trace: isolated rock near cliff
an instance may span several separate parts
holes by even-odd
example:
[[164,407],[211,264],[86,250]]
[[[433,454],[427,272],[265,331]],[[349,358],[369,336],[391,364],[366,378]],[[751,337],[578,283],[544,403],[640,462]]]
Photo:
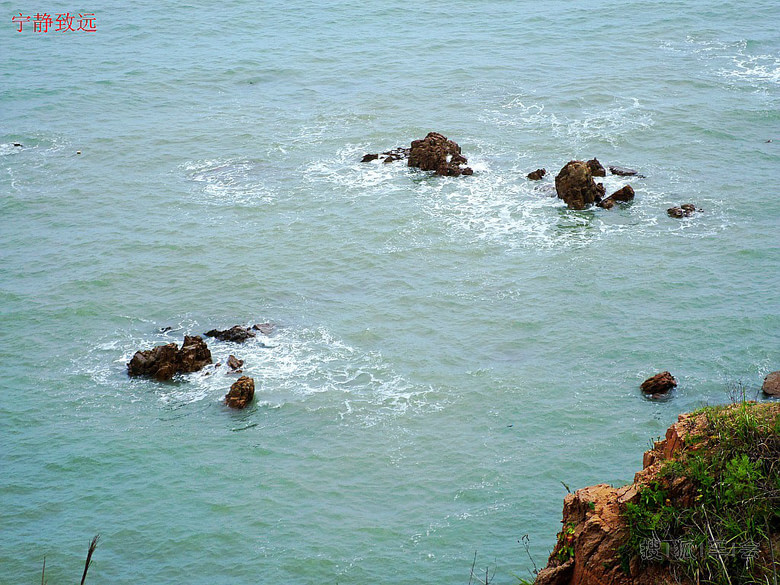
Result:
[[192,372],[201,370],[205,365],[212,363],[211,353],[206,344],[200,336],[185,336],[181,350],[174,342],[145,351],[137,351],[127,365],[128,375],[132,377],[141,376],[151,377],[159,381],[171,380],[175,374]]
[[230,408],[242,409],[246,407],[252,400],[254,396],[255,387],[253,378],[242,376],[233,383],[228,393],[225,397],[225,402]]
[[649,378],[640,385],[640,389],[645,393],[650,394],[659,394],[667,392],[677,386],[677,381],[668,371],[664,371]]
[[527,174],[527,178],[530,180],[541,180],[546,174],[546,169],[542,168],[540,168]]
[[555,186],[559,198],[565,201],[569,208],[577,210],[582,210],[600,201],[604,193],[603,186],[599,187],[594,181],[591,170],[587,162],[572,160],[566,164],[555,178]]
[[766,376],[762,386],[762,390],[766,395],[773,396],[780,396],[780,371],[776,371],[771,373]]
[[461,147],[455,142],[436,132],[430,132],[424,139],[412,141],[407,166],[420,168],[425,171],[434,171],[436,175],[452,176],[469,175],[473,174],[473,170],[466,166],[468,160],[461,153]]

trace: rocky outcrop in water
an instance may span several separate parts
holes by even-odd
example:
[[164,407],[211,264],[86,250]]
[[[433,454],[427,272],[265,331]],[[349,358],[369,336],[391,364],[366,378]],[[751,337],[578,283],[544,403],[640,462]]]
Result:
[[237,359],[235,355],[230,354],[227,361],[227,364],[230,369],[235,372],[240,372],[245,360]]
[[702,212],[702,209],[697,209],[694,204],[690,203],[681,205],[680,207],[674,207],[667,209],[667,214],[671,217],[676,218],[680,218],[689,217],[696,212]]
[[530,180],[540,180],[544,177],[546,173],[546,169],[542,168],[541,168],[527,174],[527,178]]
[[610,209],[617,203],[624,203],[632,201],[635,195],[633,188],[629,185],[627,185],[616,191],[598,203],[598,206],[606,209]]
[[577,210],[582,210],[600,201],[603,194],[603,186],[599,187],[594,181],[590,168],[585,161],[573,160],[566,164],[555,178],[555,185],[557,194],[560,199],[564,200],[569,208]]
[[619,176],[635,176],[643,178],[645,177],[643,175],[639,175],[636,170],[624,167],[610,165],[609,168],[611,174]]
[[469,175],[473,174],[473,170],[466,166],[468,160],[461,153],[461,147],[455,142],[436,132],[430,132],[424,139],[412,141],[407,166],[420,168],[425,171],[434,171],[436,175],[452,176]]
[[677,381],[668,371],[664,371],[649,378],[640,385],[640,389],[647,394],[660,394],[665,393],[677,386]]
[[255,387],[253,378],[242,376],[233,383],[229,391],[225,397],[225,401],[226,405],[232,408],[241,409],[245,408],[252,400],[254,396]]
[[206,336],[215,338],[222,341],[228,341],[236,343],[243,343],[248,339],[256,337],[256,334],[248,328],[236,325],[226,330],[221,330],[213,329],[205,333]]
[[362,157],[361,162],[370,162],[378,159],[385,163],[389,163],[409,158],[410,148],[405,148],[399,147],[382,153],[374,154],[367,154]]
[[780,397],[780,371],[776,371],[771,373],[766,376],[763,383],[762,388],[763,393],[770,396]]
[[127,365],[128,375],[132,377],[141,376],[151,377],[159,381],[171,380],[178,373],[186,373],[198,371],[212,362],[211,352],[200,336],[185,336],[183,346],[179,349],[175,342],[144,351],[137,351]]

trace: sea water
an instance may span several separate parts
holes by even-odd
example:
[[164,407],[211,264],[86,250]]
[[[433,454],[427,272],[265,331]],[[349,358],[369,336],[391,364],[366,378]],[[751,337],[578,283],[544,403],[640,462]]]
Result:
[[[49,584],[78,580],[91,536],[102,535],[87,583],[355,583],[468,583],[471,571],[507,585],[544,564],[558,531],[566,488],[630,482],[647,448],[681,412],[727,401],[740,386],[753,398],[765,373],[780,368],[780,197],[780,44],[777,2],[513,2],[498,0],[417,4],[346,2],[104,2],[0,7],[0,584],[34,583],[45,559]],[[207,339],[216,363],[236,354],[256,384],[256,401],[245,411],[229,411],[221,400],[236,376],[214,367],[165,382],[128,378],[125,365],[134,352],[220,327],[273,322],[274,332],[239,345]],[[553,193],[553,177],[568,160],[593,158],[638,170],[644,177],[604,177],[608,194],[629,183],[637,192],[633,204],[571,212]],[[408,145],[433,130],[459,142],[475,175],[441,178],[397,164],[360,163],[363,154]],[[647,400],[638,389],[645,377],[670,370],[680,384],[666,400]],[[682,220],[667,217],[666,208],[690,202],[704,210]],[[32,28],[42,10],[52,14],[49,32]],[[62,13],[74,15],[73,30],[54,30]],[[524,177],[540,166],[549,172],[540,184]],[[93,13],[92,32],[76,25]]]

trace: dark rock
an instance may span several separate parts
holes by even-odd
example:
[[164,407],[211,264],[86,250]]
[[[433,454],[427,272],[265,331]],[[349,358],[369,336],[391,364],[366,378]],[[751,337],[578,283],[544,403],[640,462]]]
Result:
[[14,141],[13,146],[16,147],[22,148],[24,146],[21,143],[15,142]]
[[244,365],[244,360],[240,360],[231,354],[228,358],[227,363],[229,367],[233,370],[238,370]]
[[593,180],[591,172],[586,162],[574,160],[566,164],[555,178],[556,191],[559,198],[565,201],[569,208],[580,210],[600,201],[603,193],[603,185],[600,189]]
[[624,176],[636,176],[639,174],[636,170],[628,168],[617,166],[609,166],[609,170],[613,175]]
[[385,164],[408,158],[410,152],[409,148],[398,147],[378,154],[367,154],[362,157],[361,162],[370,162],[379,159]]
[[273,323],[263,323],[261,324],[256,324],[252,326],[252,329],[258,331],[267,336],[271,334],[275,327]]
[[172,330],[172,327],[170,326],[164,326],[166,327],[162,327],[159,329],[160,333],[164,333]]
[[629,185],[625,185],[625,186],[612,194],[610,196],[613,200],[621,202],[628,202],[633,200],[635,195],[633,188]]
[[598,203],[599,206],[605,209],[610,209],[614,206],[616,202],[624,203],[633,200],[635,194],[633,189],[629,184],[620,189]]
[[668,371],[664,371],[651,377],[642,383],[640,387],[643,392],[649,394],[659,394],[664,393],[677,386],[677,380]]
[[689,204],[684,204],[679,207],[674,207],[667,209],[667,214],[671,217],[678,218],[689,217],[696,212],[702,212],[702,209],[697,209],[694,204],[688,203]]
[[764,380],[762,387],[762,390],[766,395],[780,397],[780,371],[776,371],[767,375]]
[[597,177],[606,177],[606,170],[596,158],[586,161],[586,163],[591,171],[592,176]]
[[254,380],[246,376],[242,376],[233,383],[229,391],[225,397],[225,403],[230,407],[240,409],[245,408],[252,400],[254,396]]
[[535,170],[527,175],[527,178],[531,180],[541,180],[542,178],[546,173],[546,169],[543,168]]
[[154,378],[159,381],[170,380],[175,374],[198,371],[212,362],[210,350],[199,336],[185,336],[184,342],[180,350],[175,342],[144,351],[137,351],[127,365],[128,375],[133,377],[138,376],[145,376]]
[[254,338],[256,334],[247,328],[237,325],[225,330],[220,330],[214,329],[205,333],[206,336],[213,337],[222,341],[228,341],[238,343],[242,343],[250,338]]
[[425,171],[434,171],[436,175],[451,176],[469,175],[474,171],[465,166],[468,160],[462,155],[460,146],[439,133],[431,132],[424,139],[412,141],[408,159],[408,166],[420,168]]

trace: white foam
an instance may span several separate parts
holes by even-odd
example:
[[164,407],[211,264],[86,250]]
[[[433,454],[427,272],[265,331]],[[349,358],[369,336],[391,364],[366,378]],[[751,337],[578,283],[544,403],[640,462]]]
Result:
[[255,205],[259,203],[269,203],[275,200],[278,196],[277,190],[268,185],[263,176],[264,170],[260,163],[251,161],[226,159],[227,160],[213,160],[191,161],[180,166],[188,179],[198,185],[193,194],[199,202],[219,205],[224,204]]

